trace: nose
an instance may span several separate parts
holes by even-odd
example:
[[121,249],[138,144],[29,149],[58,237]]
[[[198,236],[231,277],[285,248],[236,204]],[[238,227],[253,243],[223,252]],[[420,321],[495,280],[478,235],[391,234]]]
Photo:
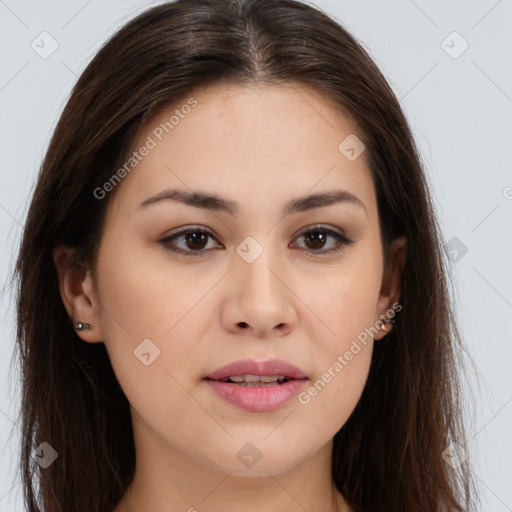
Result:
[[293,304],[294,294],[287,283],[284,267],[279,264],[279,256],[270,254],[270,251],[265,250],[253,263],[247,263],[235,253],[234,258],[234,268],[229,274],[229,280],[226,287],[226,298],[222,315],[222,321],[226,329],[239,334],[243,331],[247,331],[247,335],[259,337],[283,336],[293,331],[297,322],[297,316]]

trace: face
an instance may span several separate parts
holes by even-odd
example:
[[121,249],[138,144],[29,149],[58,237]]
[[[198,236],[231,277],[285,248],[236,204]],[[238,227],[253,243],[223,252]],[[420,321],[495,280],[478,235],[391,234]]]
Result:
[[[94,277],[89,274],[83,282],[84,294],[68,304],[78,318],[94,325],[92,330],[78,333],[85,342],[104,342],[117,377],[130,403],[135,434],[139,442],[153,447],[155,457],[164,452],[205,467],[241,475],[264,475],[284,472],[331,446],[333,435],[343,426],[359,400],[368,375],[374,339],[365,330],[373,327],[376,339],[386,334],[374,328],[396,299],[397,283],[385,272],[375,190],[364,152],[346,150],[358,133],[357,127],[313,91],[292,86],[247,88],[234,86],[201,88],[147,122],[133,146],[137,152],[120,184],[102,189],[112,195]],[[241,384],[220,381],[227,375],[286,375],[285,383]],[[228,364],[249,360],[253,365],[231,367],[220,374],[215,372]],[[262,364],[277,359],[277,366]],[[260,457],[262,462],[252,465],[251,460]]]

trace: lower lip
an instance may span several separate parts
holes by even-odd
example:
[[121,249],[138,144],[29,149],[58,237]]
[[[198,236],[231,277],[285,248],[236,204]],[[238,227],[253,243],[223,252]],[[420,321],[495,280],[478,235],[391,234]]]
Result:
[[229,403],[248,411],[258,412],[271,411],[279,408],[298,394],[304,386],[306,379],[295,380],[291,380],[279,385],[246,387],[246,386],[219,381],[205,379],[215,393]]

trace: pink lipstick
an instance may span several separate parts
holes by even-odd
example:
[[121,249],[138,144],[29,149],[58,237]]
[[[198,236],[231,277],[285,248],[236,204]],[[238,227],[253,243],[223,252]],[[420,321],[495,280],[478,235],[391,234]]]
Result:
[[206,376],[205,381],[219,397],[231,404],[248,411],[257,412],[271,411],[280,407],[297,395],[303,388],[307,379],[306,374],[298,368],[284,361],[277,359],[272,359],[267,361],[259,362],[252,360],[245,360],[237,361],[222,367]]

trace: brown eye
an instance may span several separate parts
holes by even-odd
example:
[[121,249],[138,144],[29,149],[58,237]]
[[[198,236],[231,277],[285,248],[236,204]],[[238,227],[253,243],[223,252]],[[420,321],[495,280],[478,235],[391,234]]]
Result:
[[328,236],[323,232],[317,231],[310,232],[306,235],[306,239],[312,243],[306,245],[311,249],[321,249],[325,244],[327,240]]
[[202,232],[193,232],[185,234],[185,245],[192,250],[200,250],[204,248],[207,243],[209,235]]
[[[187,228],[161,240],[160,243],[168,250],[187,256],[191,255],[202,256],[208,251],[204,249],[210,249],[213,247],[207,248],[209,239],[215,239],[213,235],[208,231],[197,228]],[[212,248],[219,248],[219,246],[217,245]]]
[[[300,234],[298,238],[303,237],[306,241],[304,249],[309,252],[313,253],[317,253],[321,255],[340,251],[345,246],[355,242],[347,237],[330,229],[325,228],[315,227]],[[331,244],[330,248],[323,250],[330,238],[334,239],[334,244]]]

